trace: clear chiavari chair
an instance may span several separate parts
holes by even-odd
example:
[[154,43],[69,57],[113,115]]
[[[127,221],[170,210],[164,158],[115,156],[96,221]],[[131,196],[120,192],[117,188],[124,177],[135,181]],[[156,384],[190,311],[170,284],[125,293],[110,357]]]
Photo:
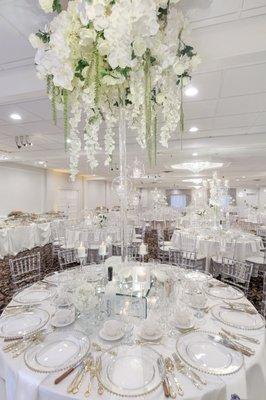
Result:
[[222,263],[221,280],[224,282],[234,286],[243,290],[246,295],[248,293],[253,267],[253,265],[248,263],[225,257],[222,259]]
[[41,276],[41,265],[40,252],[22,257],[11,259],[9,260],[9,264],[11,275],[12,282],[13,286],[13,290],[16,291],[31,284],[40,280]]
[[262,302],[261,313],[265,318],[266,316],[266,272],[264,272],[263,277],[263,295]]
[[76,250],[74,249],[64,249],[58,251],[58,258],[60,270],[64,270],[64,269],[72,267],[79,263],[77,256]]
[[[183,266],[186,268],[194,268],[202,270],[206,269],[205,268],[206,258],[202,255],[198,253],[198,239],[196,236],[184,235],[180,232],[179,242],[180,254],[179,256]],[[187,256],[187,261],[186,259]]]

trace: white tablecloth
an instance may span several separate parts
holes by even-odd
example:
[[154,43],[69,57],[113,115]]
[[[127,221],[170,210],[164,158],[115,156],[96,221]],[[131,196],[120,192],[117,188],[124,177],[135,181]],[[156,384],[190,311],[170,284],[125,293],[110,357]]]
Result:
[[[183,250],[192,251],[196,251],[200,254],[207,258],[220,255],[222,253],[228,257],[233,257],[239,260],[244,260],[250,256],[258,253],[263,246],[262,243],[261,238],[257,237],[254,235],[248,235],[242,238],[236,239],[235,242],[230,238],[226,236],[219,240],[214,238],[210,238],[199,236],[201,235],[195,236],[195,235],[176,230],[173,235],[171,241],[172,246],[178,249],[182,248]],[[186,248],[182,247],[186,246]]]
[[[232,375],[217,377],[210,375],[202,374],[209,384],[200,391],[192,385],[188,379],[179,373],[175,373],[185,393],[183,400],[230,400],[231,394],[237,393],[241,400],[265,400],[266,380],[266,365],[265,328],[262,328],[254,331],[249,331],[248,335],[258,338],[260,341],[260,345],[251,345],[256,351],[255,355],[251,357],[245,357],[243,367],[236,373]],[[6,400],[51,400],[84,399],[84,393],[88,384],[88,376],[83,382],[80,390],[78,394],[74,395],[67,394],[67,386],[73,378],[74,374],[72,374],[60,384],[54,385],[54,379],[61,373],[51,374],[41,374],[35,373],[26,368],[22,356],[13,360],[9,353],[5,353],[0,349],[0,382],[3,378],[6,383],[7,395]],[[165,356],[170,356],[175,350],[176,339],[170,338],[164,335],[162,345],[156,345],[156,349]],[[205,330],[218,332],[222,326],[219,322],[213,319],[209,312],[200,322],[200,326]],[[91,399],[96,400],[104,400],[117,399],[117,397],[113,396],[106,392],[100,397],[97,393],[97,385],[94,383]],[[148,400],[161,400],[165,399],[162,389],[160,388],[151,395],[144,397]],[[49,302],[44,302],[41,307],[51,312],[53,310]],[[209,298],[208,300],[210,307],[220,301]],[[98,336],[90,339],[101,342]],[[233,328],[230,328],[231,331],[243,332]],[[154,313],[154,317],[158,319],[158,313]],[[104,342],[103,346],[107,346],[111,344]],[[78,323],[76,322],[74,327],[78,328]]]
[[50,221],[45,223],[33,223],[29,225],[18,225],[18,226],[0,229],[0,259],[5,257],[7,255],[15,255],[22,251],[31,249],[37,246],[42,246],[50,242],[51,236],[51,232]]

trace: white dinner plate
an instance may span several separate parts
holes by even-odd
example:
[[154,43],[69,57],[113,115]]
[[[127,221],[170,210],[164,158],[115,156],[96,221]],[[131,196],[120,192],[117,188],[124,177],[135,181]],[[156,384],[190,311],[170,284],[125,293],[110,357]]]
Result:
[[38,331],[43,328],[48,321],[50,317],[49,313],[46,311],[38,308],[27,311],[18,311],[18,313],[10,315],[6,315],[0,318],[0,337],[14,339],[18,337],[25,336],[29,335]]
[[205,287],[205,292],[209,295],[220,299],[229,300],[237,300],[243,297],[244,297],[244,293],[240,290],[229,285],[228,285],[224,287],[218,286],[213,286],[211,287],[207,285]]
[[253,314],[249,314],[249,313],[228,308],[228,309],[221,305],[215,305],[211,311],[213,316],[219,321],[227,325],[241,329],[246,330],[254,330],[259,329],[265,326],[265,321],[263,317],[259,313]]
[[176,348],[179,355],[183,361],[192,367],[206,373],[217,375],[226,375],[235,373],[243,366],[243,356],[242,354],[211,339],[210,336],[220,337],[215,333],[206,331],[195,331],[183,335],[179,338],[176,344]]
[[55,291],[53,288],[49,289],[43,288],[31,287],[18,292],[13,298],[13,300],[19,303],[24,304],[29,304],[40,303],[49,299],[55,295]]
[[35,344],[28,348],[24,354],[24,360],[26,365],[32,370],[38,372],[46,372],[46,373],[59,371],[68,368],[70,368],[81,360],[88,352],[90,348],[90,339],[82,332],[75,330],[66,330],[58,332],[54,332],[46,336],[43,342]]

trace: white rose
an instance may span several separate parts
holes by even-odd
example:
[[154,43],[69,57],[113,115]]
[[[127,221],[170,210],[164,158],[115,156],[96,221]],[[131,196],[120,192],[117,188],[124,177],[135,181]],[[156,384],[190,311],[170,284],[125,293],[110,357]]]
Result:
[[186,65],[182,63],[177,61],[177,62],[174,63],[173,68],[174,72],[178,75],[182,75],[185,71],[187,67]]
[[110,47],[108,42],[105,40],[101,40],[100,42],[99,40],[98,48],[99,54],[102,56],[108,55],[110,51]]
[[95,18],[94,23],[93,21],[94,27],[97,31],[100,31],[106,29],[108,26],[108,19],[106,17],[102,16]]
[[40,7],[47,13],[53,12],[53,0],[39,0]]
[[85,46],[92,44],[95,41],[96,37],[96,33],[93,29],[83,28],[80,31],[79,35],[80,37],[80,45]]
[[37,35],[32,33],[31,35],[30,33],[28,40],[29,38],[29,41],[33,48],[37,49],[45,47],[45,44],[43,42]]
[[160,7],[164,9],[168,7],[167,6],[168,0],[157,0],[157,7]]
[[134,53],[137,55],[135,56],[141,57],[144,53],[146,49],[146,45],[145,41],[141,38],[139,37],[138,39],[137,37],[133,43],[133,45]]
[[200,56],[196,55],[192,57],[191,62],[191,66],[193,69],[197,67],[201,62],[201,60]]
[[188,86],[186,85],[190,84],[191,79],[188,77],[183,77],[182,80],[183,87]]
[[162,93],[158,93],[156,96],[156,102],[159,104],[163,104],[163,103],[165,99],[165,97]]
[[125,77],[120,74],[113,72],[112,75],[114,76],[109,75],[105,75],[102,80],[103,84],[110,86],[120,84],[124,82],[125,81]]

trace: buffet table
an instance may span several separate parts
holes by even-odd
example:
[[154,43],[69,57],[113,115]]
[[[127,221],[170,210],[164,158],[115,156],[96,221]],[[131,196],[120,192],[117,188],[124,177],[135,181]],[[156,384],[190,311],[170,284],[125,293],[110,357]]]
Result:
[[[265,322],[256,314],[254,318],[241,312],[235,312],[237,318],[244,321],[241,326],[246,328],[226,325],[215,318],[214,313],[214,308],[224,304],[222,299],[217,297],[217,289],[210,291],[212,285],[208,286],[207,305],[202,318],[195,318],[194,309],[188,308],[193,316],[194,328],[183,335],[182,330],[163,325],[167,319],[172,319],[171,315],[166,308],[160,306],[161,301],[160,296],[161,288],[170,277],[176,276],[174,296],[171,300],[172,304],[185,306],[183,302],[184,287],[177,266],[174,271],[170,266],[156,266],[155,276],[157,276],[157,294],[159,298],[159,307],[154,307],[154,294],[148,300],[148,320],[157,322],[162,330],[162,336],[159,340],[137,343],[134,341],[141,338],[142,327],[145,322],[137,317],[132,320],[134,324],[131,336],[127,338],[114,341],[103,340],[98,336],[104,322],[100,323],[95,331],[90,337],[90,343],[88,349],[94,357],[101,356],[102,366],[101,372],[105,370],[105,362],[108,351],[96,351],[91,343],[95,342],[104,349],[116,346],[115,351],[111,358],[116,357],[121,345],[124,353],[131,352],[132,364],[128,358],[123,369],[123,353],[121,360],[116,363],[117,373],[121,374],[121,385],[128,383],[129,388],[139,377],[131,377],[129,368],[134,368],[134,351],[146,358],[145,353],[158,355],[170,358],[178,345],[194,335],[204,335],[194,329],[219,333],[223,327],[236,334],[243,334],[258,341],[256,345],[245,340],[240,342],[256,351],[251,357],[243,356],[239,353],[222,345],[214,345],[210,338],[209,345],[196,341],[188,351],[192,352],[198,342],[201,346],[199,359],[194,358],[194,362],[199,362],[203,358],[202,366],[209,362],[214,369],[223,363],[225,370],[234,358],[240,362],[238,371],[231,374],[217,374],[205,373],[198,369],[193,369],[200,377],[204,383],[200,384],[180,371],[174,370],[175,377],[183,391],[183,400],[228,400],[233,393],[237,393],[241,400],[265,400],[266,368],[265,359],[266,355],[265,346]],[[13,359],[11,352],[3,352],[3,346],[7,344],[1,341],[0,360],[0,376],[6,387],[6,400],[48,400],[83,399],[89,381],[87,371],[76,394],[68,394],[67,389],[75,374],[71,374],[59,384],[55,385],[54,380],[63,372],[49,373],[35,372],[25,365],[23,354]],[[35,356],[35,361],[39,360],[49,367],[49,361],[60,364],[60,357],[65,357],[68,351],[67,344],[61,348],[64,352],[60,352],[60,346],[55,347],[57,351],[55,358],[53,354],[53,347],[49,349],[49,334],[52,330],[50,321],[55,312],[54,299],[45,294],[46,290],[52,297],[57,289],[53,286],[40,285],[35,287],[46,300],[41,302],[41,308],[49,313],[49,320],[46,326],[43,351]],[[78,319],[67,327],[58,328],[50,335],[59,334],[66,340],[71,338],[74,329],[81,329]],[[91,398],[105,400],[118,397],[111,394],[105,386],[101,395],[97,394],[97,379],[92,384]],[[160,378],[157,386],[145,397],[150,400],[165,399]],[[146,376],[147,369],[141,370],[139,366],[137,375]],[[243,296],[238,302],[253,307]],[[113,371],[112,376],[114,380],[119,380],[120,376]],[[3,335],[3,315],[0,321],[0,331]],[[38,343],[24,352],[28,354]],[[205,349],[208,356],[212,355],[208,361],[204,353]],[[223,351],[230,353],[230,357],[223,355]],[[60,285],[60,272],[56,279]],[[212,346],[214,353],[210,352],[208,346]],[[150,271],[154,271],[154,265],[150,265]],[[14,315],[12,310],[5,315]],[[154,371],[153,376],[157,376],[159,371]],[[228,287],[224,290],[229,293],[231,289]],[[44,346],[47,339],[48,351]],[[23,297],[23,291],[20,295],[20,302]],[[219,282],[211,279],[212,284]],[[83,341],[88,340],[84,334]],[[250,325],[246,324],[250,317]],[[75,272],[76,280],[79,274]],[[101,374],[98,374],[101,383]],[[27,354],[26,359],[31,359]],[[13,301],[13,305],[19,303]],[[125,395],[124,398],[131,398]]]

